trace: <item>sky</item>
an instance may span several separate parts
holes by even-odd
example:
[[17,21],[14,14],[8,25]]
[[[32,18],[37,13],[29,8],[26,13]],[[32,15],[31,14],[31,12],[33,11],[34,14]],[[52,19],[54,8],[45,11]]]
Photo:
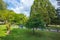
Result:
[[[2,0],[8,4],[8,5],[7,9],[12,10],[17,13],[20,14],[18,13],[23,13],[27,16],[29,16],[29,14],[31,9],[32,3],[33,5],[34,0]],[[57,4],[56,0],[50,0],[50,1],[55,8],[57,8]]]

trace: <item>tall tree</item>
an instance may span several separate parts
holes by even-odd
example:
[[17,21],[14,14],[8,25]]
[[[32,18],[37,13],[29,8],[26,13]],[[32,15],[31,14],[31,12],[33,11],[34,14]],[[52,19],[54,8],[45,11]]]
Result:
[[56,14],[55,8],[53,7],[49,0],[35,0],[33,6],[32,4],[31,11],[30,16],[31,16],[38,13],[39,14],[43,17],[43,19],[46,24],[50,24],[51,20],[51,19],[55,18]]
[[[33,32],[34,30],[34,28],[42,27],[43,28],[44,27],[44,23],[47,24],[49,24],[51,20],[51,19],[55,17],[55,12],[56,14],[55,9],[49,1],[50,0],[34,0],[34,2],[31,8],[30,17],[30,18],[27,23],[28,27],[33,28]],[[29,25],[28,26],[28,24],[29,24]],[[42,26],[42,24],[43,24],[43,25]]]

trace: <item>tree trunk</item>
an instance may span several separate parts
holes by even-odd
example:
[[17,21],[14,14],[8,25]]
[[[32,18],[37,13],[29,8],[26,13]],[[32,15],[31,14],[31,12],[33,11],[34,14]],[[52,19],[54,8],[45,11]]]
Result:
[[48,23],[47,22],[46,27],[48,27]]
[[37,31],[37,28],[36,29]]
[[35,34],[34,27],[33,28],[33,36]]
[[57,29],[57,32],[59,32],[59,29]]
[[7,24],[6,26],[7,30],[7,34],[10,34],[10,24]]
[[56,28],[57,32],[59,32],[59,28],[58,30],[57,25],[56,23]]
[[48,30],[49,31],[50,31],[50,27],[49,27],[47,22],[46,26]]
[[10,34],[10,22],[9,24],[7,20],[6,22],[6,27],[7,31],[6,34]]

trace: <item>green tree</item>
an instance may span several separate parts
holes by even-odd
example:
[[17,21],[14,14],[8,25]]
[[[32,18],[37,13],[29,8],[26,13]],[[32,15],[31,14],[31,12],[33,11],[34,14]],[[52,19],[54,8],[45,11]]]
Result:
[[5,2],[2,0],[0,0],[0,10],[6,10],[7,6]]
[[[34,2],[31,8],[30,17],[30,18],[27,23],[27,27],[33,28],[33,32],[34,30],[34,28],[38,28],[39,27],[44,28],[44,24],[50,24],[52,18],[54,18],[56,13],[55,9],[49,1],[50,0],[34,0]],[[28,24],[29,24],[29,25],[28,26]]]
[[49,1],[50,0],[35,0],[34,3],[31,8],[31,12],[30,15],[33,15],[38,13],[39,14],[43,17],[42,18],[46,24],[50,24],[51,20],[51,19],[55,18],[56,14],[56,13],[55,9]]
[[24,25],[26,23],[27,19],[27,17],[23,14],[17,14],[11,10],[2,10],[4,11],[0,10],[2,11],[0,13],[1,13],[0,18],[2,20],[5,22],[7,30],[7,34],[11,33],[10,32],[10,26],[13,24],[20,25],[20,24]]
[[34,28],[37,28],[35,29],[40,28],[45,28],[44,23],[41,16],[39,15],[35,15],[31,17],[30,17],[26,23],[26,27],[28,28],[32,28],[33,30],[33,34],[35,34]]
[[15,14],[14,18],[16,19],[13,20],[15,24],[20,25],[25,25],[25,24],[27,20],[27,19],[26,15],[25,15],[21,13],[19,14]]
[[4,21],[6,25],[8,35],[10,32],[10,28],[11,24],[15,24],[20,25],[20,24],[25,25],[26,21],[27,21],[27,17],[23,14],[17,14],[11,10],[8,10],[7,8],[7,4],[2,0],[0,0],[0,20],[3,20]]
[[13,19],[14,21],[14,17],[15,13],[12,11],[8,10],[4,10],[1,15],[1,19],[5,22],[7,30],[7,34],[11,33],[10,32],[10,27],[12,23]]

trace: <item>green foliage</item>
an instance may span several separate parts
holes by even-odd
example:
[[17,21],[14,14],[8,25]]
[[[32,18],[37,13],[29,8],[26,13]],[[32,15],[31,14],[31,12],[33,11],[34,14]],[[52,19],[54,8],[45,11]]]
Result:
[[1,13],[0,17],[0,21],[1,20],[7,21],[6,20],[10,22],[10,20],[11,22],[14,17],[14,13],[15,14],[13,11],[7,10],[3,10],[3,12],[1,11],[0,15]]
[[42,18],[46,24],[50,24],[51,20],[51,19],[55,18],[56,14],[56,13],[55,9],[49,1],[50,0],[35,0],[33,6],[32,4],[30,16],[32,16],[36,14],[36,15],[40,15],[37,17],[41,16],[40,17],[42,16]]
[[13,22],[14,21],[16,24],[21,25],[19,24],[25,25],[26,21],[27,21],[27,17],[23,14],[15,14]]
[[27,17],[23,14],[17,14],[11,10],[0,10],[0,20],[3,20],[4,22],[7,21],[8,23],[17,24],[19,25],[22,24],[24,25],[26,23],[27,19]]
[[5,10],[7,6],[5,2],[2,0],[0,0],[0,10]]
[[39,27],[44,28],[44,24],[43,20],[42,20],[38,17],[39,18],[31,17],[26,23],[26,27],[29,28],[41,28]]
[[51,24],[54,25],[60,25],[60,20],[57,16],[57,18],[52,19]]

